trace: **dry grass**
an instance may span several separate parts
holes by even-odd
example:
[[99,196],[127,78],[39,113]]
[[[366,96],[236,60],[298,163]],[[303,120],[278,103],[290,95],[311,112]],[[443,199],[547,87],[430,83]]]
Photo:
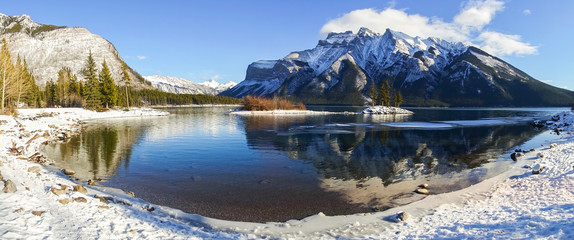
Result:
[[253,111],[260,111],[283,110],[306,110],[305,104],[301,103],[295,103],[291,101],[285,99],[273,98],[272,99],[255,96],[245,96],[242,100],[243,106],[242,110]]

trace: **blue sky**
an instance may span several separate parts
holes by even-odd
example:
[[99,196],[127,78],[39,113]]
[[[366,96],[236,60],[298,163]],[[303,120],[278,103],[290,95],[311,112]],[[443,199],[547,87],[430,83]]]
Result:
[[219,0],[201,1],[35,1],[24,0],[20,1],[1,1],[0,12],[9,15],[29,14],[36,23],[84,27],[112,42],[126,62],[142,75],[152,75],[157,74],[184,78],[197,82],[213,79],[222,82],[244,80],[247,65],[257,60],[282,58],[291,52],[312,48],[330,31],[358,30],[358,26],[365,26],[379,32],[388,27],[411,35],[432,36],[474,44],[495,55],[500,57],[534,77],[556,86],[574,90],[574,59],[574,28],[569,25],[574,23],[574,1],[504,0],[473,0],[469,1],[413,0],[378,1],[372,0],[341,1],[337,0],[323,1],[270,1],[266,0],[224,1]]

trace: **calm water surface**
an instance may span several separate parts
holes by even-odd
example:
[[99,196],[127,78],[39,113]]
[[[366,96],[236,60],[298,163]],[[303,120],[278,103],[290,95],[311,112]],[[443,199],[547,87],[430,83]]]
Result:
[[[418,200],[423,197],[412,192],[419,183],[429,183],[432,194],[460,189],[502,172],[514,162],[497,158],[517,147],[527,149],[539,147],[546,141],[557,137],[549,132],[534,129],[527,123],[535,119],[546,119],[553,114],[568,109],[410,109],[416,113],[408,117],[364,116],[343,114],[318,116],[239,116],[227,114],[229,107],[195,107],[191,108],[166,108],[172,114],[167,117],[155,117],[90,121],[84,133],[64,144],[51,144],[44,149],[45,153],[61,167],[74,169],[82,180],[102,178],[101,185],[133,191],[137,196],[153,203],[177,208],[187,212],[223,219],[261,222],[297,219],[321,212],[330,215],[349,214],[384,209]],[[344,107],[314,107],[318,110],[358,112],[361,108]]]

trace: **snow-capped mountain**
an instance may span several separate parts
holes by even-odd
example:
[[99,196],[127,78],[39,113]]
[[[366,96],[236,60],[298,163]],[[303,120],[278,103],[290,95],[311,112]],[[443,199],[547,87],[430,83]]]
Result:
[[432,37],[428,38],[412,37],[405,34],[387,29],[383,34],[376,33],[366,28],[361,28],[356,34],[350,31],[342,33],[331,33],[313,49],[294,52],[279,60],[260,60],[249,65],[245,80],[221,95],[239,97],[250,95],[271,96],[275,95],[299,98],[305,102],[316,103],[362,104],[370,100],[367,96],[368,89],[387,80],[404,95],[405,104],[414,105],[489,106],[533,106],[566,105],[574,103],[574,92],[557,88],[538,81],[507,63],[475,47],[459,43],[454,43]]
[[217,82],[213,80],[200,83],[195,83],[183,78],[181,78],[155,75],[153,76],[149,76],[143,77],[147,80],[152,83],[153,86],[163,91],[172,93],[183,94],[199,94],[216,95],[223,91],[227,90],[232,87],[236,85],[237,83],[231,81],[223,84]]
[[[91,33],[86,28],[54,26],[36,23],[27,15],[15,16],[8,16],[0,13],[0,39],[4,38],[7,42],[13,58],[16,59],[18,55],[27,62],[29,69],[35,77],[36,81],[39,86],[44,86],[47,81],[57,78],[57,72],[63,67],[69,67],[76,76],[83,81],[83,76],[80,71],[84,67],[90,51],[91,51],[99,69],[105,58],[113,77],[119,84],[122,72],[121,68],[125,63],[115,48],[110,42],[98,35]],[[139,74],[128,67],[128,72],[132,80],[131,83],[133,87],[140,88],[149,88],[144,79]]]

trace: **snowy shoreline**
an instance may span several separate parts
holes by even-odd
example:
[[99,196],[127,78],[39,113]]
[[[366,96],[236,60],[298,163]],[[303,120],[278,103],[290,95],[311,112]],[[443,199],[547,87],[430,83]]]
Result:
[[[84,182],[76,182],[52,167],[28,161],[29,157],[40,151],[44,141],[53,141],[61,137],[63,133],[80,131],[81,121],[93,119],[117,117],[161,116],[167,113],[151,109],[137,109],[97,113],[81,109],[25,109],[19,111],[19,117],[0,116],[0,144],[6,147],[0,151],[0,173],[4,180],[0,182],[0,188],[4,188],[8,179],[18,190],[12,193],[0,192],[0,239],[36,238],[59,239],[70,238],[74,239],[115,238],[175,239],[230,238],[236,239],[259,238],[314,238],[319,239],[348,238],[506,238],[574,238],[574,188],[574,138],[570,134],[574,129],[574,113],[566,112],[555,122],[547,123],[568,135],[555,145],[542,147],[522,157],[506,172],[459,191],[429,196],[414,203],[380,212],[338,216],[326,216],[321,213],[299,220],[292,220],[282,223],[254,223],[219,220],[187,213],[167,207],[154,205],[128,195],[120,190],[91,186]],[[411,217],[403,222],[395,222],[395,214],[400,211],[408,213]],[[16,146],[21,146],[22,155],[12,155],[9,151],[13,141]],[[539,174],[532,174],[532,168],[537,164],[547,167]],[[87,189],[87,193],[71,190],[76,185],[82,185]],[[61,190],[64,185],[69,187],[57,196],[52,189]]]

